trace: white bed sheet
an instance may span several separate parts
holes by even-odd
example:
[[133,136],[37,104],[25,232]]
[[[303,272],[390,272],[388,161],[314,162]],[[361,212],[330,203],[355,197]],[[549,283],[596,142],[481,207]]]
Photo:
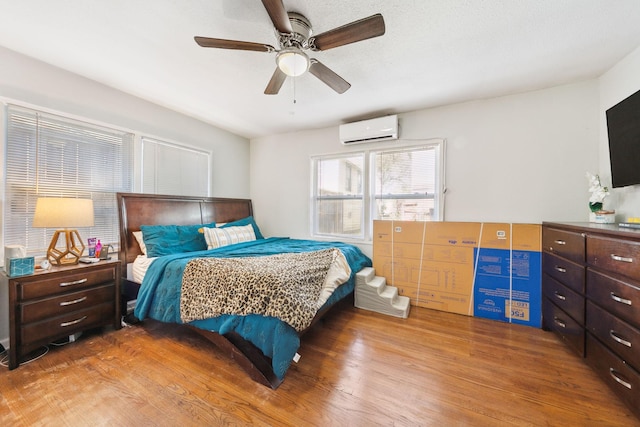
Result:
[[131,268],[132,277],[133,281],[137,283],[142,283],[147,270],[151,264],[156,258],[154,257],[148,257],[144,255],[138,255],[132,264],[132,270]]

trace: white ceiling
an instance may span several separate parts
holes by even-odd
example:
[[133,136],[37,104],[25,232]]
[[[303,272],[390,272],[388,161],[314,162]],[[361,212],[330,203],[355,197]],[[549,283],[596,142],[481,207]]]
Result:
[[286,81],[278,95],[270,96],[262,94],[275,68],[275,53],[200,48],[193,40],[195,35],[264,43],[278,47],[272,24],[260,0],[0,0],[0,45],[188,115],[249,138],[327,126],[365,118],[538,89],[597,77],[640,45],[640,0],[283,0],[286,9],[304,14],[312,23],[315,34],[380,12],[385,17],[386,35],[310,55],[324,63],[353,85],[350,90],[340,96],[309,73]]

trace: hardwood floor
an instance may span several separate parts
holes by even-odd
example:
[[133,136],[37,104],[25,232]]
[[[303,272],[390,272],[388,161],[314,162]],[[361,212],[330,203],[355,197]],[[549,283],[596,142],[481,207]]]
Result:
[[333,312],[302,339],[300,363],[292,365],[283,384],[275,391],[253,382],[228,357],[194,332],[157,322],[82,336],[77,342],[51,350],[45,357],[0,374],[0,424],[23,426],[168,425],[369,426],[374,425],[397,426],[632,426],[640,423],[583,362],[567,350],[553,334],[542,330],[413,307],[409,319],[399,319],[348,307]]

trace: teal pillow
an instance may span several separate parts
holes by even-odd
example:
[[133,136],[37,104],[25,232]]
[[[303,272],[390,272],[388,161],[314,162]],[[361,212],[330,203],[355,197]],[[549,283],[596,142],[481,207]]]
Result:
[[141,230],[143,234],[143,240],[147,250],[147,257],[155,257],[179,253],[199,251],[207,249],[207,244],[203,234],[198,231],[203,227],[215,227],[215,223],[209,224],[179,225],[141,225]]
[[232,227],[230,226],[245,226],[251,224],[253,228],[256,239],[264,239],[264,237],[261,233],[253,217],[251,216],[235,221],[227,223],[218,228]]

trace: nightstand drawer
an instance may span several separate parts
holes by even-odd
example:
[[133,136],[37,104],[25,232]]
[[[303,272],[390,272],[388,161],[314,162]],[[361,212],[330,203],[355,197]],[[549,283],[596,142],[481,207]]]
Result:
[[104,269],[92,270],[84,270],[80,269],[76,272],[64,275],[56,275],[52,277],[45,275],[40,277],[36,276],[31,276],[18,284],[18,297],[22,300],[44,297],[65,292],[71,292],[93,286],[101,283],[110,282],[115,280],[115,269],[109,267]]
[[588,269],[587,276],[587,297],[598,305],[611,313],[635,326],[640,326],[640,289],[636,286],[613,277]]
[[54,316],[58,316],[102,304],[103,303],[113,301],[115,293],[115,284],[111,283],[97,288],[70,293],[55,297],[22,304],[20,308],[21,322],[26,324]]
[[8,285],[10,330],[9,369],[16,369],[24,357],[30,352],[41,346],[85,330],[105,326],[111,326],[115,329],[121,328],[120,299],[120,275],[121,263],[117,260],[107,260],[95,264],[55,266],[28,276],[11,278],[0,272],[0,282]]
[[21,337],[22,345],[27,345],[45,340],[51,340],[93,327],[102,325],[109,322],[113,319],[114,308],[114,302],[111,301],[100,305],[42,321],[23,326],[21,330]]

